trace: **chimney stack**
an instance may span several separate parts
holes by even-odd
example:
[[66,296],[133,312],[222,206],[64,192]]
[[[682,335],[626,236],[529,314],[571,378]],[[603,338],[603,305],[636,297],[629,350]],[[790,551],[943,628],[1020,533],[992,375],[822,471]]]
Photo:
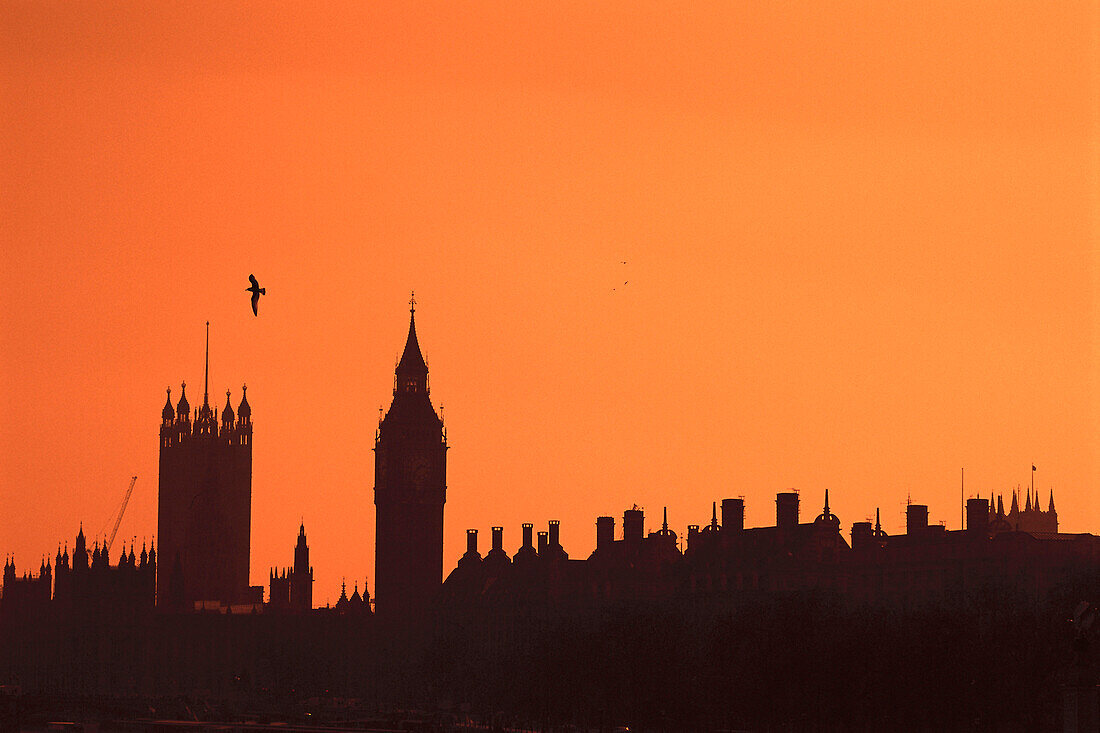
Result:
[[776,526],[780,528],[788,528],[797,526],[799,517],[799,496],[797,492],[790,491],[777,493],[776,504]]
[[477,548],[477,541],[478,529],[467,529],[467,549],[466,554],[472,556],[479,555]]
[[644,522],[644,514],[641,509],[633,508],[624,512],[624,540],[631,543],[640,543],[643,536]]
[[596,524],[596,549],[599,550],[606,547],[610,547],[614,540],[615,522],[614,518],[609,516],[597,517]]
[[560,533],[559,535],[560,520],[550,520],[548,524],[548,543],[551,548],[560,548]]
[[728,498],[722,500],[722,527],[724,531],[740,531],[744,529],[744,500],[740,498]]
[[522,523],[522,547],[533,549],[533,523]]
[[872,523],[868,521],[853,523],[851,533],[851,546],[853,550],[860,550],[871,546],[872,542]]
[[502,541],[503,527],[499,526],[494,526],[492,529],[492,550],[497,551],[502,551]]
[[987,499],[976,498],[966,500],[966,510],[967,530],[976,535],[984,535],[988,532],[989,510],[989,504]]
[[537,533],[538,537],[538,546],[537,550],[539,555],[543,557],[546,553],[548,548],[548,531],[540,531]]
[[928,505],[909,504],[906,509],[906,535],[915,535],[919,534],[928,528]]

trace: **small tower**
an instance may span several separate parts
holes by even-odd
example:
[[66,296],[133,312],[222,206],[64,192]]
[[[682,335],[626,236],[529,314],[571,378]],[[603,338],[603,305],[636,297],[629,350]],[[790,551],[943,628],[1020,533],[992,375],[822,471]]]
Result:
[[301,525],[294,553],[294,563],[290,583],[290,607],[297,612],[309,612],[312,608],[312,586],[314,578],[313,569],[309,564],[309,551],[303,521]]

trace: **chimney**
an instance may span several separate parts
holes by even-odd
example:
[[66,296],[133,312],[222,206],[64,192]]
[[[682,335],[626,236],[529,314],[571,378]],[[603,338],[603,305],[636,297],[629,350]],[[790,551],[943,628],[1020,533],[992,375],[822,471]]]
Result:
[[467,529],[467,549],[466,554],[470,556],[474,556],[479,554],[477,548],[477,541],[478,529]]
[[740,531],[744,529],[744,500],[740,498],[728,498],[722,500],[722,527],[724,531]]
[[497,551],[502,551],[502,541],[503,527],[499,526],[494,526],[492,529],[492,550]]
[[643,537],[644,517],[643,511],[636,508],[624,511],[624,540],[633,543],[639,543]]
[[906,535],[918,535],[928,528],[928,505],[909,504],[906,509]]
[[976,498],[966,500],[966,510],[967,530],[976,535],[985,535],[988,530],[988,524],[989,504],[987,499]]
[[548,543],[551,548],[556,548],[560,547],[560,537],[559,532],[560,520],[550,520],[548,524]]
[[533,549],[532,539],[533,539],[533,523],[522,523],[522,548],[529,548]]
[[614,540],[615,522],[614,518],[609,516],[597,517],[596,524],[596,549],[599,550],[606,547],[610,547]]
[[797,492],[790,491],[777,493],[776,504],[776,526],[780,528],[785,528],[797,526],[799,517],[799,496]]
[[868,521],[853,523],[851,533],[851,546],[853,550],[860,550],[872,546],[872,523]]
[[546,554],[548,547],[548,531],[540,531],[537,533],[538,539],[538,553],[541,557]]
[[687,537],[688,548],[690,549],[694,541],[696,541],[700,533],[700,526],[696,524],[690,524],[687,528],[688,532]]

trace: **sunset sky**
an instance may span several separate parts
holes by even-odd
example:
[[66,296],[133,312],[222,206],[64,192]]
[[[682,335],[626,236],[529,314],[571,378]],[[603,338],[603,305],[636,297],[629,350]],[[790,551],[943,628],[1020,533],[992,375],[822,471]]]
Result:
[[[202,403],[204,321],[210,320],[210,395],[219,407],[246,382],[255,421],[251,582],[266,585],[269,566],[290,564],[299,521],[305,519],[320,606],[374,573],[373,442],[379,407],[388,405],[415,289],[418,333],[450,439],[444,570],[463,553],[465,529],[504,525],[506,550],[518,548],[521,522],[559,519],[564,548],[583,558],[595,547],[595,517],[640,505],[652,530],[666,505],[673,530],[709,521],[711,501],[744,495],[748,526],[774,524],[775,492],[800,488],[803,522],[818,514],[825,488],[845,533],[880,507],[887,532],[902,532],[907,495],[954,530],[960,523],[960,468],[966,467],[966,494],[1006,492],[1035,479],[1044,501],[1053,486],[1062,531],[1100,533],[1100,359],[1100,5],[1094,2],[543,3],[15,2],[0,4],[0,546],[25,571],[77,533],[107,531],[132,474],[140,477],[118,536],[139,543],[156,533],[157,431],[167,386],[176,401],[183,380],[192,406]],[[248,273],[268,289],[256,319],[248,306]]]

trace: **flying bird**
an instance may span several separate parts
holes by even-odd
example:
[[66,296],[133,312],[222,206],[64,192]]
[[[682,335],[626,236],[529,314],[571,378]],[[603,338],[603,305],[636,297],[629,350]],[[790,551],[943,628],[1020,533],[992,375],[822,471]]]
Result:
[[253,274],[249,274],[249,279],[251,286],[245,290],[252,293],[251,304],[254,315],[258,316],[258,302],[261,294],[266,294],[266,288],[260,288],[258,282]]

